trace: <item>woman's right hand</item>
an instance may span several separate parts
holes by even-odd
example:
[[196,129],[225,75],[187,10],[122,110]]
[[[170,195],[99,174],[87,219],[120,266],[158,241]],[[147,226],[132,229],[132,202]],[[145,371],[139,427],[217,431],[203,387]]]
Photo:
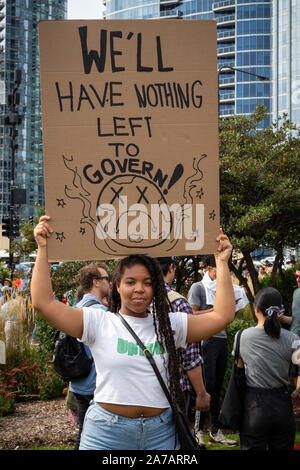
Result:
[[35,227],[34,232],[34,236],[36,241],[39,248],[46,247],[47,245],[47,240],[51,235],[53,233],[53,229],[51,227],[48,222],[50,220],[50,216],[45,215],[41,217],[40,217],[38,225]]

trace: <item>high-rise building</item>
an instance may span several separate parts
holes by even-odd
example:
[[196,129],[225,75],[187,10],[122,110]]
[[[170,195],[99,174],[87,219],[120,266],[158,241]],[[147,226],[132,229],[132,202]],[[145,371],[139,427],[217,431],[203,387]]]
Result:
[[[220,100],[219,113],[222,117],[237,113],[249,115],[253,112],[257,104],[264,104],[271,114],[271,88],[270,84],[271,72],[271,8],[272,0],[223,0],[219,1],[207,0],[144,0],[140,1],[132,0],[106,0],[106,7],[105,18],[111,19],[157,18],[166,19],[172,18],[180,20],[185,19],[215,19],[217,24],[218,65],[219,71],[219,94]],[[267,79],[263,81],[246,72],[264,77]],[[238,68],[244,72],[233,71],[231,67]],[[267,119],[262,125],[268,125],[271,119]]]
[[273,58],[272,62],[273,74],[273,116],[281,116],[284,112],[288,114],[291,120],[295,124],[300,125],[300,2],[297,0],[278,0],[273,2],[272,34],[273,38]]
[[[16,139],[18,147],[15,152],[15,187],[26,190],[26,204],[15,207],[17,213],[24,218],[34,214],[34,203],[44,204],[43,164],[42,141],[42,132],[40,94],[39,61],[38,46],[38,20],[53,19],[64,19],[67,15],[67,0],[1,0],[0,5],[0,117],[4,117],[8,112],[8,95],[13,91],[15,71],[20,69],[23,75],[19,89],[20,97],[18,112],[23,117],[18,129],[18,135]],[[1,218],[9,213],[10,184],[11,170],[11,154],[9,128],[5,126],[2,118],[0,126],[0,214]]]
[[264,104],[268,111],[268,117],[261,125],[265,127],[285,113],[296,126],[300,127],[300,0],[109,0],[103,0],[105,8],[104,17],[108,19],[126,19],[159,18],[167,20],[173,18],[179,21],[191,19],[215,19],[217,23],[217,40],[219,83],[219,114],[224,117],[234,114],[250,115],[258,104]]

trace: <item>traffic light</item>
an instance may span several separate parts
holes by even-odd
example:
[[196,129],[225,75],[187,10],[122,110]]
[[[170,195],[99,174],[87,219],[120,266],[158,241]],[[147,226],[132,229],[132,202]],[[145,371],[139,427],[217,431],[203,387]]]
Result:
[[19,225],[19,220],[17,217],[13,217],[11,220],[10,217],[4,217],[2,220],[2,235],[3,237],[7,237],[12,239],[16,238],[20,236]]
[[11,230],[11,234],[12,238],[16,238],[20,236],[19,225],[19,219],[15,217],[15,218],[12,219]]
[[8,217],[3,217],[2,220],[2,236],[10,238],[10,232],[11,234],[10,225],[10,218]]

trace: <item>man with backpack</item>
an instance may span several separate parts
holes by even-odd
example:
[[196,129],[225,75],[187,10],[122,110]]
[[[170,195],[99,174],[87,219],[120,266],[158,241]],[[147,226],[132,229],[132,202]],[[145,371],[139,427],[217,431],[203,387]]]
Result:
[[[208,411],[210,404],[210,397],[205,388],[202,373],[202,358],[200,354],[200,350],[199,343],[189,343],[185,349],[179,350],[182,369],[181,380],[181,386],[186,398],[186,414],[192,422],[191,415],[191,411],[194,406],[199,411]],[[175,260],[171,257],[157,258],[161,267],[169,300],[173,311],[182,311],[188,314],[193,314],[190,304],[184,297],[173,289],[172,285],[175,275]],[[205,449],[205,445],[204,441],[199,442],[198,438],[196,435],[200,448]]]
[[[85,307],[100,308],[105,310],[109,309],[106,304],[110,291],[110,279],[104,263],[93,263],[81,268],[79,275],[79,286],[83,296],[76,306],[79,307]],[[79,430],[74,451],[79,449],[79,447],[81,434],[85,415],[90,402],[93,398],[94,391],[96,387],[96,372],[94,362],[92,362],[91,371],[87,377],[71,381],[70,383],[69,390],[74,393],[77,401],[78,409],[78,418]],[[88,356],[92,358],[91,352],[87,345],[83,345]]]

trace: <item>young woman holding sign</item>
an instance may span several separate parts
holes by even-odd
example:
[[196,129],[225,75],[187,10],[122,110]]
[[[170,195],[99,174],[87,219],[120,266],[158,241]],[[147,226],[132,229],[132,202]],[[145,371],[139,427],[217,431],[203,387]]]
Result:
[[[81,438],[80,450],[170,450],[176,448],[175,426],[170,406],[151,366],[118,316],[113,313],[119,311],[142,341],[151,352],[164,379],[168,383],[173,405],[181,400],[181,391],[179,381],[179,365],[176,353],[177,348],[184,347],[187,342],[196,342],[211,336],[222,329],[234,319],[235,305],[233,290],[228,267],[228,261],[232,248],[227,236],[221,230],[217,240],[219,244],[215,257],[218,274],[218,283],[214,311],[200,316],[188,316],[182,312],[170,312],[161,271],[157,262],[150,257],[142,255],[131,255],[121,260],[116,269],[112,289],[109,311],[105,312],[94,308],[76,308],[65,305],[53,299],[47,252],[47,240],[53,232],[47,216],[43,216],[35,229],[35,238],[39,247],[31,284],[31,293],[33,305],[47,321],[57,329],[80,339],[91,348],[97,371],[97,384],[93,401],[87,412]],[[148,307],[153,300],[154,315],[148,313]]]

